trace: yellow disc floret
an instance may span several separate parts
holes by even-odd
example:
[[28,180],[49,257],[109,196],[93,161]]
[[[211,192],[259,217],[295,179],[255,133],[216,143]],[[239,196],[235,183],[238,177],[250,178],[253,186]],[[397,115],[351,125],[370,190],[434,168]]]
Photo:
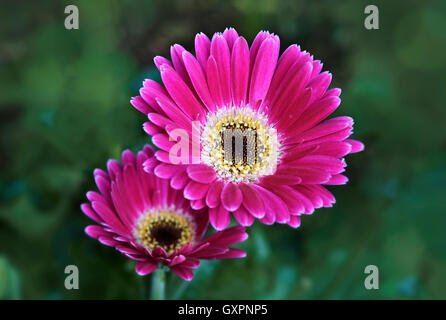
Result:
[[202,149],[201,158],[204,163],[214,168],[220,178],[228,182],[240,183],[241,182],[248,183],[256,181],[260,177],[273,174],[277,165],[279,149],[280,146],[275,128],[267,124],[267,120],[263,114],[255,112],[250,107],[238,108],[233,107],[220,109],[215,113],[209,113],[206,124],[203,129],[202,134]]
[[135,224],[134,235],[136,242],[149,250],[153,250],[157,247],[161,247],[169,254],[194,241],[195,233],[195,226],[190,216],[172,207],[168,208],[162,208],[152,209],[142,215]]

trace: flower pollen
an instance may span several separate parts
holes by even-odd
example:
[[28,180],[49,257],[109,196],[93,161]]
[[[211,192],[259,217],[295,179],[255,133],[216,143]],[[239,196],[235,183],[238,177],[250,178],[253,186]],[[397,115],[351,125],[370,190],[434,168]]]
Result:
[[269,125],[264,114],[255,112],[250,107],[238,108],[233,107],[220,109],[215,113],[208,113],[207,120],[202,132],[202,149],[201,158],[204,163],[215,169],[218,176],[223,180],[227,182],[242,183],[251,183],[257,181],[261,176],[274,174],[277,164],[280,144],[278,138],[276,129]]
[[151,251],[157,247],[161,247],[169,254],[192,242],[195,237],[195,227],[190,216],[172,207],[170,208],[152,209],[141,216],[135,225],[134,236],[136,242]]

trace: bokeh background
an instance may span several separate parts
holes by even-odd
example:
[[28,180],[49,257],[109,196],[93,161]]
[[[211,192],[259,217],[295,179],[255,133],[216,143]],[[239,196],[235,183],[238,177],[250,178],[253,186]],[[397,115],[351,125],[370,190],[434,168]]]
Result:
[[[355,138],[366,142],[366,151],[347,158],[350,182],[345,186],[329,188],[338,199],[334,208],[317,210],[313,215],[304,217],[302,227],[296,230],[283,225],[265,226],[258,224],[249,229],[250,239],[240,246],[248,251],[248,258],[240,260],[203,262],[191,284],[168,276],[168,298],[217,299],[446,299],[446,105],[444,72],[446,65],[446,1],[375,1],[169,0],[134,1],[126,0],[67,1],[3,1],[0,13],[0,171],[0,299],[147,299],[150,277],[139,277],[133,270],[134,264],[114,250],[87,237],[82,230],[90,222],[79,209],[87,191],[94,188],[92,173],[94,168],[104,168],[108,157],[118,158],[123,149],[137,150],[150,141],[140,128],[145,117],[130,106],[129,97],[136,95],[144,78],[160,79],[152,60],[155,55],[169,56],[169,46],[177,42],[192,52],[194,35],[202,31],[210,35],[232,25],[250,42],[259,30],[268,30],[281,36],[281,51],[294,42],[315,55],[334,76],[333,86],[343,88],[342,103],[335,115],[351,115],[355,120]],[[64,7],[69,4],[77,5],[80,12],[80,29],[69,31],[64,28]],[[380,11],[380,30],[364,29],[364,9],[367,4],[376,4]],[[364,287],[364,267],[370,264],[378,266],[380,273],[380,289],[368,291]],[[64,267],[71,264],[78,265],[80,274],[80,290],[64,289]]]

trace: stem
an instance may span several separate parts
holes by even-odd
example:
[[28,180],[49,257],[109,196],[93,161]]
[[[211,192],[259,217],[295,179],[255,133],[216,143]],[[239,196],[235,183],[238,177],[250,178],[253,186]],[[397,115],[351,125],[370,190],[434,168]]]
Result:
[[151,299],[154,300],[163,300],[165,299],[166,277],[165,271],[162,265],[156,270],[154,271],[152,275],[151,292]]

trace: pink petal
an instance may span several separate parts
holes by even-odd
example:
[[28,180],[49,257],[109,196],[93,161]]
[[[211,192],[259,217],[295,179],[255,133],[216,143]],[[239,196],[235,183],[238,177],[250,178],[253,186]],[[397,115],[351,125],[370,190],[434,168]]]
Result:
[[210,208],[214,208],[218,206],[220,203],[221,192],[223,188],[223,183],[224,182],[216,180],[218,181],[213,182],[209,189],[207,194],[206,197],[206,203]]
[[147,134],[152,136],[154,135],[162,132],[161,128],[160,128],[156,125],[150,122],[145,122],[143,125],[143,129]]
[[208,58],[209,58],[210,50],[210,41],[208,37],[204,34],[200,33],[196,35],[195,40],[195,50],[197,59],[204,71],[205,70],[206,70]]
[[326,142],[319,145],[318,146],[317,150],[314,152],[315,154],[329,156],[337,158],[343,157],[351,152],[351,145],[345,142],[336,141],[332,141],[330,142]]
[[168,153],[175,144],[175,142],[174,141],[170,141],[169,137],[167,134],[161,133],[163,134],[159,134],[152,136],[152,140],[153,144],[154,144],[161,149],[167,151]]
[[243,205],[250,214],[259,219],[264,217],[265,213],[265,208],[263,204],[263,201],[260,196],[256,190],[256,189],[252,188],[248,185],[243,183],[239,185],[239,187],[242,192],[243,196]]
[[340,103],[340,99],[336,96],[332,96],[319,101],[314,104],[307,109],[296,122],[293,130],[288,134],[293,135],[299,133],[311,128],[329,115],[338,107]]
[[349,127],[352,127],[353,123],[353,119],[349,117],[337,117],[325,121],[321,123],[299,135],[299,140],[293,139],[296,142],[300,143],[306,141],[312,140],[320,137],[329,135],[333,133],[337,132]]
[[269,32],[265,31],[260,31],[256,36],[251,46],[250,51],[250,68],[252,71],[256,58],[257,54],[261,45],[266,38],[271,36],[271,34]]
[[352,148],[350,152],[350,153],[354,153],[363,151],[365,147],[363,143],[359,141],[350,139],[346,139],[348,140],[343,140],[346,142],[350,144]]
[[324,183],[324,184],[329,185],[343,185],[347,183],[348,182],[348,178],[345,176],[341,174],[336,174],[338,175],[333,175],[329,180]]
[[287,224],[290,226],[294,228],[298,228],[299,227],[301,223],[301,219],[300,216],[297,216],[293,215],[295,216],[291,216],[289,222]]
[[181,264],[185,261],[186,261],[186,257],[182,255],[179,255],[174,257],[169,265],[169,267],[173,267],[173,266]]
[[219,207],[209,209],[209,216],[211,225],[217,230],[223,230],[229,225],[230,221],[230,214],[222,205],[218,206]]
[[243,206],[240,206],[233,214],[238,223],[243,226],[250,226],[253,224],[254,220],[254,216],[253,216],[248,212],[246,210]]
[[179,168],[178,166],[174,165],[165,164],[161,164],[155,167],[154,173],[159,177],[165,179],[169,179],[171,178],[178,172]]
[[179,266],[174,266],[176,267],[172,267],[171,270],[184,280],[189,281],[193,279],[193,272],[189,269],[185,267]]
[[290,70],[293,64],[298,60],[300,53],[300,47],[294,44],[288,47],[283,53],[280,57],[270,86],[269,91],[267,95],[266,101],[271,102],[271,99],[278,90],[284,79],[286,75]]
[[102,236],[110,236],[110,233],[104,230],[104,228],[100,226],[96,225],[89,225],[84,230],[87,235],[94,239],[97,239]]
[[192,200],[190,204],[193,209],[195,210],[199,210],[205,207],[206,205],[205,200],[203,199],[200,199],[196,200]]
[[84,203],[81,205],[81,209],[86,216],[98,223],[102,223],[103,221],[97,213],[92,209],[90,204],[86,203]]
[[183,60],[188,73],[194,87],[198,95],[208,110],[214,112],[215,110],[215,104],[209,91],[209,90],[204,72],[197,60],[193,57],[194,56],[185,50],[183,53]]
[[184,65],[183,58],[183,54],[186,50],[180,45],[178,44],[174,44],[176,45],[171,46],[171,51],[170,49],[172,61],[174,68],[177,73],[188,87],[192,89],[192,84],[185,67]]
[[187,168],[187,172],[190,178],[193,180],[197,182],[204,183],[209,183],[213,182],[216,178],[216,174],[214,169],[204,164],[198,164],[194,165],[189,165]]
[[326,91],[330,84],[332,79],[332,75],[328,72],[323,72],[325,73],[320,74],[315,77],[308,83],[308,87],[312,89],[312,95],[311,99],[309,103],[311,103],[321,98]]
[[267,213],[263,219],[269,220],[268,213],[272,213],[275,217],[274,221],[281,223],[286,223],[289,219],[290,214],[286,205],[281,199],[271,192],[257,185],[253,185],[261,195],[264,203],[266,213]]
[[178,75],[177,73],[170,68],[161,68],[161,77],[166,88],[169,93],[178,106],[180,107],[182,111],[186,113],[191,119],[196,120],[205,121],[205,114],[202,106],[197,100],[193,94],[184,82]]
[[212,96],[214,102],[219,106],[223,106],[223,99],[221,86],[220,81],[220,77],[217,63],[214,57],[210,56],[207,63],[207,69],[206,75],[207,73],[207,79],[209,90]]
[[295,167],[298,169],[303,167],[321,169],[331,174],[337,174],[343,172],[345,166],[345,162],[337,158],[328,156],[320,155],[309,155],[302,158],[287,164],[288,165]]
[[235,41],[232,53],[231,69],[232,77],[232,91],[233,101],[235,106],[240,106],[247,102],[246,96],[249,78],[249,50],[248,45],[246,41],[242,36]]
[[243,258],[247,256],[246,252],[240,249],[234,248],[228,248],[230,249],[226,252],[222,254],[215,257],[217,259],[226,259],[239,258]]
[[151,112],[153,112],[153,108],[147,103],[139,96],[135,96],[137,97],[133,97],[130,102],[136,109],[146,115]]
[[224,32],[223,31],[223,36],[226,40],[227,43],[230,50],[231,52],[233,47],[233,46],[238,37],[238,34],[234,28],[226,28]]
[[173,67],[170,61],[167,59],[161,56],[157,56],[154,58],[154,62],[159,71],[161,67],[161,66],[165,64],[166,64],[171,67]]
[[277,62],[280,44],[277,37],[272,37],[263,41],[259,49],[253,68],[251,75],[251,80],[249,92],[249,102],[251,106],[255,106],[257,102],[264,99],[267,93]]
[[214,57],[217,64],[220,84],[220,88],[222,96],[222,101],[223,105],[229,106],[232,100],[231,95],[231,83],[230,76],[231,78],[230,61],[230,53],[229,48],[225,39],[223,36],[217,33],[214,36],[211,43],[211,56]]
[[186,186],[184,190],[184,197],[189,200],[197,200],[203,198],[208,190],[210,186],[211,185],[199,183],[194,181],[190,181]]
[[231,183],[226,183],[223,188],[221,195],[221,199],[223,207],[227,210],[229,211],[233,211],[237,210],[240,206],[243,200],[243,196],[237,184]]
[[154,261],[150,260],[146,260],[148,261],[142,261],[137,263],[135,267],[135,271],[141,276],[144,276],[151,273],[157,269],[158,267],[158,263]]

